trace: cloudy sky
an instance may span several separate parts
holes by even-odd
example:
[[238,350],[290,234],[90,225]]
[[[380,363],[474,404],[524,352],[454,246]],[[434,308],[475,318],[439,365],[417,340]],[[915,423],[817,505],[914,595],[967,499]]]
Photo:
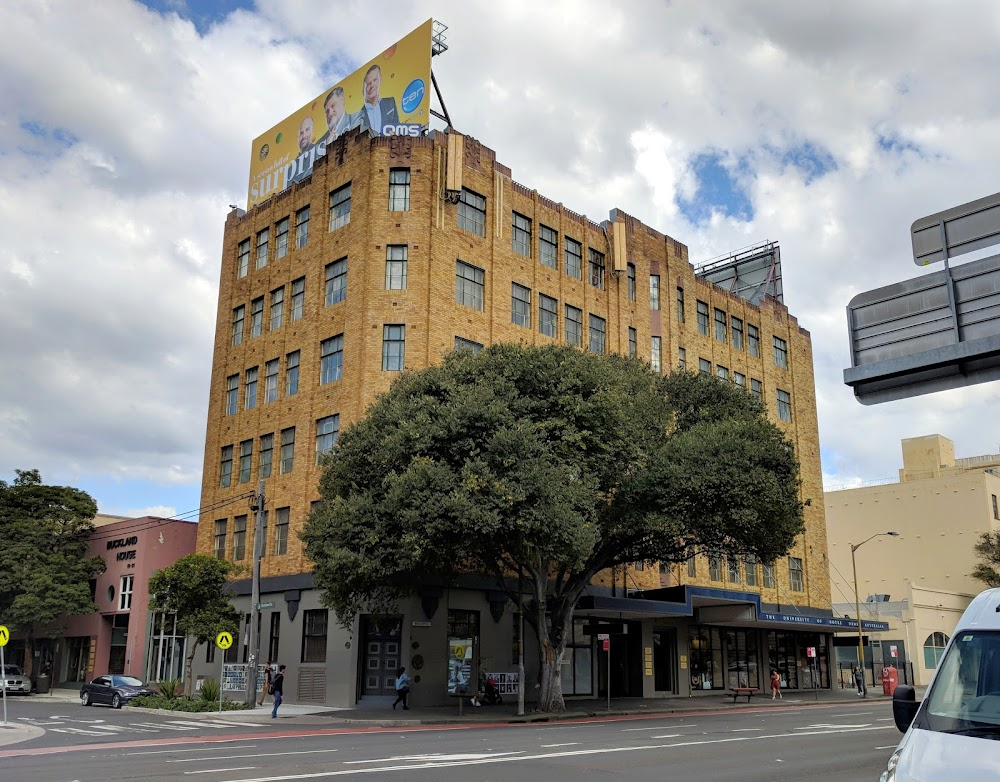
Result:
[[1000,452],[996,384],[871,407],[860,406],[841,379],[849,358],[844,306],[858,292],[925,273],[912,264],[908,228],[914,219],[1000,190],[1000,4],[993,2],[694,2],[485,1],[384,3],[328,0],[99,0],[4,0],[0,10],[0,291],[0,478],[10,480],[15,468],[39,467],[45,480],[90,490],[104,513],[173,515],[197,510],[223,226],[229,203],[245,205],[250,140],[431,16],[447,24],[450,50],[433,64],[456,128],[495,148],[517,181],[598,220],[616,205],[688,245],[695,263],[767,239],[781,243],[786,304],[813,336],[824,471],[827,487],[893,476],[900,465],[899,439],[936,432],[952,438],[960,457]]

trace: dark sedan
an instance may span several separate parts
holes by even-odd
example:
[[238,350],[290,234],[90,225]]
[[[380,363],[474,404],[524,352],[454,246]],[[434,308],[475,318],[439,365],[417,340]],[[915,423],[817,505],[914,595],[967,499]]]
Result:
[[108,674],[96,678],[89,683],[83,685],[80,692],[81,703],[85,706],[95,705],[101,703],[110,705],[114,708],[120,708],[136,697],[147,695],[157,695],[156,691],[145,686],[141,680],[127,675],[114,675]]

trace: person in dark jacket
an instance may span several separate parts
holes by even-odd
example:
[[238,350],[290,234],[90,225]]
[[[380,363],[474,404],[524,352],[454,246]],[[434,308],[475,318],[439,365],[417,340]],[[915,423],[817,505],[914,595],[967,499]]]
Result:
[[855,666],[854,676],[857,687],[857,694],[862,697],[865,693],[865,683],[864,672],[860,666]]
[[282,702],[285,665],[279,665],[277,674],[275,674],[272,680],[271,687],[273,694],[273,701],[272,718],[276,718],[278,709]]

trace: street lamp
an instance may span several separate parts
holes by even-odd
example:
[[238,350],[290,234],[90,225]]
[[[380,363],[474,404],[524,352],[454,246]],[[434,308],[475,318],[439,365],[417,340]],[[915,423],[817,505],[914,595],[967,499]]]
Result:
[[[869,541],[877,537],[884,536],[889,536],[896,537],[901,534],[897,531],[886,531],[888,532],[877,533],[857,544],[851,544],[851,553],[855,595],[856,599],[856,617],[858,636],[858,644],[859,666],[863,675],[864,658],[862,628],[860,610],[860,602],[858,588],[855,555],[856,550]],[[866,697],[867,688],[865,685],[862,689],[863,697]]]

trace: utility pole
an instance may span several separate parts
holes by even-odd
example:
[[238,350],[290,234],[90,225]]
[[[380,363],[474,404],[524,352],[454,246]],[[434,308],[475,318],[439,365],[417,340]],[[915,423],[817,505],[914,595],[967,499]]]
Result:
[[522,717],[525,713],[524,648],[524,628],[525,626],[523,612],[523,577],[520,565],[518,564],[518,669],[518,696],[517,715]]
[[259,629],[260,615],[259,611],[260,595],[261,559],[263,552],[265,506],[264,483],[261,479],[257,494],[251,497],[251,509],[256,511],[254,540],[252,588],[252,601],[250,617],[250,635],[248,641],[249,650],[247,668],[246,691],[246,704],[252,708],[256,707],[257,685],[257,661],[259,657]]

